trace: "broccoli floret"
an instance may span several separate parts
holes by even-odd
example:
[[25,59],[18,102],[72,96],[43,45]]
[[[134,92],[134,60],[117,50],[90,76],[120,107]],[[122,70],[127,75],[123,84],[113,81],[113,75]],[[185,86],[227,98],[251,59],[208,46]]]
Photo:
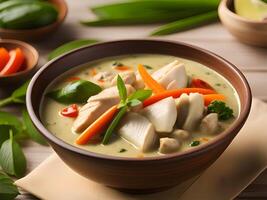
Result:
[[218,119],[221,120],[227,120],[233,117],[233,110],[224,103],[226,102],[220,101],[214,100],[216,101],[211,102],[208,107],[208,113],[217,113],[218,115]]

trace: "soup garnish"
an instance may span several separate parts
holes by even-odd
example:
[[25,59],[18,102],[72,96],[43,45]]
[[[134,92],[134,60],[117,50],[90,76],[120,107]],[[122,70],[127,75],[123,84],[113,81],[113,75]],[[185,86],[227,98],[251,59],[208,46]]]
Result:
[[[177,60],[170,62],[161,68],[155,66],[151,63],[141,64],[135,63],[136,68],[126,59],[118,59],[114,62],[109,61],[112,67],[108,68],[102,65],[89,70],[89,72],[72,74],[68,78],[60,79],[52,88],[44,100],[44,110],[50,108],[57,108],[60,115],[51,117],[50,112],[56,112],[53,110],[44,114],[48,129],[74,145],[96,152],[119,156],[141,157],[168,154],[181,151],[204,144],[226,129],[233,121],[238,111],[238,102],[234,90],[228,82],[210,69],[200,66],[200,77],[197,70],[188,71],[188,65],[189,61],[185,60],[186,64]],[[65,133],[60,132],[61,122],[70,129]],[[52,119],[56,119],[57,124],[53,124]],[[139,60],[143,60],[141,54]],[[124,70],[118,70],[121,66]],[[66,140],[69,136],[72,140]],[[231,106],[235,106],[234,111]],[[206,78],[209,76],[214,78]]]

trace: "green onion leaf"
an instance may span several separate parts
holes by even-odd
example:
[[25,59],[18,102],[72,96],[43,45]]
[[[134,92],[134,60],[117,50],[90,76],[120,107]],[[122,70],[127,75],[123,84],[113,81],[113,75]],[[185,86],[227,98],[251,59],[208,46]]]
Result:
[[106,145],[109,142],[110,138],[114,132],[115,129],[124,115],[127,111],[128,107],[126,106],[122,107],[121,107],[115,118],[113,120],[109,126],[106,132],[105,133],[102,143]]
[[185,30],[191,28],[199,26],[210,22],[215,21],[218,19],[218,15],[217,11],[213,11],[197,15],[183,19],[167,24],[160,27],[151,33],[152,37],[153,36],[165,35],[174,33]]

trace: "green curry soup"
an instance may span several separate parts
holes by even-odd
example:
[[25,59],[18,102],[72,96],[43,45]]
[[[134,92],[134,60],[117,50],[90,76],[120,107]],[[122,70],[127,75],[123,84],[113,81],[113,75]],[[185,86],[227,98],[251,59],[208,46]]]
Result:
[[[131,70],[138,74],[137,68],[138,64],[143,64],[147,71],[151,74],[161,68],[176,60],[184,64],[187,77],[188,77],[187,84],[194,79],[199,79],[203,80],[211,86],[218,93],[222,94],[226,97],[225,102],[233,111],[233,117],[227,120],[219,120],[215,135],[203,130],[199,125],[191,131],[191,127],[180,135],[181,138],[185,137],[187,139],[179,139],[178,144],[172,139],[169,141],[174,142],[175,150],[172,149],[172,144],[167,141],[166,146],[170,145],[170,149],[164,149],[165,141],[157,139],[151,148],[144,151],[139,148],[131,142],[128,138],[118,134],[118,128],[116,130],[112,136],[110,142],[106,145],[101,144],[98,137],[92,141],[84,145],[78,145],[74,142],[80,135],[82,131],[78,133],[73,130],[73,124],[76,119],[71,117],[65,117],[59,114],[62,109],[66,108],[69,104],[63,104],[58,102],[51,98],[44,96],[41,111],[42,121],[49,131],[64,141],[70,144],[89,151],[109,155],[127,157],[144,157],[164,155],[166,153],[183,151],[205,143],[210,141],[224,130],[227,129],[239,114],[239,102],[236,91],[227,80],[217,73],[199,63],[185,59],[179,58],[173,56],[163,55],[137,54],[139,55],[130,55],[103,59],[98,61],[86,64],[75,70],[72,70],[64,74],[51,83],[47,90],[47,92],[56,90],[65,86],[72,80],[80,79],[87,80],[94,82],[102,87],[111,87],[105,85],[106,77],[98,77],[97,82],[95,77],[104,72],[110,72],[119,73]],[[165,137],[176,132],[183,128],[177,128],[175,124],[172,133],[161,133],[155,132],[160,138]],[[123,127],[125,122],[123,118],[119,125]],[[87,102],[77,105],[80,109]],[[207,114],[207,107],[205,107],[202,112]],[[147,120],[149,124],[147,127],[151,128],[149,120]]]

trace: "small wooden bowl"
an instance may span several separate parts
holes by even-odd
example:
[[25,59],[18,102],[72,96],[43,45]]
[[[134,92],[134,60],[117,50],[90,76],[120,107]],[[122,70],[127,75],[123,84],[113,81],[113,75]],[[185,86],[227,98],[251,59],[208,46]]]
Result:
[[236,38],[242,42],[249,44],[263,47],[267,47],[267,22],[265,21],[260,22],[246,19],[236,14],[235,15],[233,0],[222,0],[219,7],[219,16],[223,24],[228,30],[231,34],[233,34]]
[[25,56],[25,63],[24,70],[17,73],[5,76],[0,76],[0,86],[5,85],[13,85],[21,83],[26,81],[35,71],[38,63],[39,55],[35,48],[28,44],[27,43],[15,40],[3,39],[4,40],[0,40],[0,47],[3,47],[7,49],[7,50],[11,50],[19,47],[23,52]]
[[0,28],[0,37],[2,38],[15,39],[27,41],[27,40],[31,41],[35,40],[39,40],[43,38],[53,32],[57,30],[57,29],[63,22],[67,14],[68,10],[66,2],[63,0],[50,0],[48,1],[55,5],[56,8],[58,9],[59,13],[57,21],[52,24],[42,27],[34,29],[16,30],[10,29],[6,29]]

